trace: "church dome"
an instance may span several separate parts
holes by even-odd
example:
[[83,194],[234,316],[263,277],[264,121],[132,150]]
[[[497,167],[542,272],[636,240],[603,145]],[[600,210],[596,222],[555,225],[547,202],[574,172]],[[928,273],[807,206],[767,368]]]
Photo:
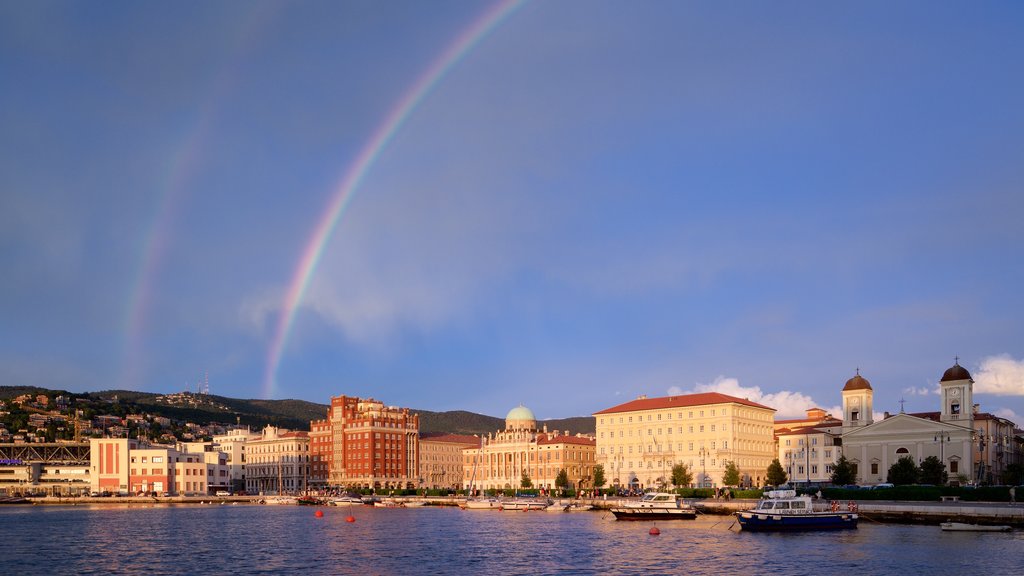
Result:
[[859,368],[855,376],[847,381],[842,391],[867,390],[873,390],[868,380],[859,375]]
[[963,380],[968,380],[972,379],[970,373],[964,368],[957,363],[945,371],[940,381],[941,382]]
[[521,405],[510,410],[506,417],[506,429],[534,429],[536,426],[536,419],[532,411],[526,407]]

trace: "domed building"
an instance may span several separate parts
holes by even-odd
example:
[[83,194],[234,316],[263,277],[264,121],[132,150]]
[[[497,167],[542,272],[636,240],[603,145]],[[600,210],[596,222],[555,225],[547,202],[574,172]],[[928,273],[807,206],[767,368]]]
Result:
[[538,430],[536,418],[530,408],[520,405],[510,410],[505,417],[505,429],[484,436],[481,447],[463,449],[463,464],[464,484],[475,491],[490,490],[516,490],[522,488],[525,479],[533,489],[554,490],[556,477],[563,468],[566,472],[570,488],[578,490],[592,488],[593,467],[595,463],[595,438],[580,434],[572,435],[567,431],[548,431],[546,425]]
[[938,382],[941,400],[940,410],[935,412],[885,414],[877,422],[873,413],[873,390],[869,382],[858,373],[843,386],[842,454],[855,466],[858,484],[871,485],[886,482],[889,468],[901,458],[909,457],[917,464],[930,457],[937,457],[944,465],[950,482],[969,482],[979,480],[975,463],[981,457],[975,437],[975,420],[992,416],[979,413],[973,403],[973,380],[969,372],[958,364],[958,358],[954,365],[945,371]]

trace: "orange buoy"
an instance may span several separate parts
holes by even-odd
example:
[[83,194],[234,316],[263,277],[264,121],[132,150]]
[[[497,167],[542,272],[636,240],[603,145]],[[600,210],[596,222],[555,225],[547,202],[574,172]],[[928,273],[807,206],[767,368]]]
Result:
[[346,522],[353,523],[356,521],[355,517],[351,515],[350,514],[347,518],[346,516]]
[[317,510],[315,513],[315,517],[320,518],[322,518],[324,514],[323,513],[321,510]]
[[649,534],[653,536],[660,535],[660,530],[656,527],[652,527],[649,532]]

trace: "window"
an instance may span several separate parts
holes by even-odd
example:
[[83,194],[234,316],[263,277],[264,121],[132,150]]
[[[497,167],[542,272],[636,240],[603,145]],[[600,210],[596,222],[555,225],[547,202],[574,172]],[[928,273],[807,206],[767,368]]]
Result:
[[711,432],[715,432],[716,430],[716,425],[712,424],[711,427]]
[[878,463],[876,462],[872,462],[871,465],[871,474],[878,474]]
[[956,460],[951,460],[950,463],[950,473],[954,474],[958,473],[958,461]]
[[859,420],[859,411],[855,410],[851,412],[851,420],[855,422]]

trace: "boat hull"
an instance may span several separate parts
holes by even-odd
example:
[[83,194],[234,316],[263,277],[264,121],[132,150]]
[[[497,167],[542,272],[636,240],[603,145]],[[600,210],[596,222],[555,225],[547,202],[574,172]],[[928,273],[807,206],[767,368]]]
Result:
[[1008,525],[982,525],[951,522],[941,523],[941,529],[944,531],[957,531],[980,532],[1002,532],[1012,530],[1012,527]]
[[756,531],[806,531],[852,529],[857,528],[858,515],[854,513],[832,513],[786,514],[775,514],[752,511],[737,512],[737,518],[743,530]]
[[696,518],[697,514],[695,510],[682,508],[614,508],[611,510],[617,520],[632,521],[682,520],[692,520]]

